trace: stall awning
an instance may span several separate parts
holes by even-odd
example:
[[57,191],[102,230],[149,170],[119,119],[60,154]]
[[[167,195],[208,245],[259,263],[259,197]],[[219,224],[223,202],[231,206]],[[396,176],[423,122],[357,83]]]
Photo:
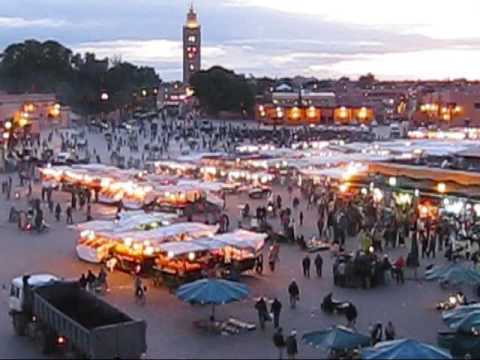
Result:
[[371,163],[369,166],[369,172],[379,174],[386,176],[402,176],[417,180],[424,180],[426,179],[441,183],[452,182],[464,186],[477,186],[480,182],[480,173],[469,172],[427,167],[389,163]]

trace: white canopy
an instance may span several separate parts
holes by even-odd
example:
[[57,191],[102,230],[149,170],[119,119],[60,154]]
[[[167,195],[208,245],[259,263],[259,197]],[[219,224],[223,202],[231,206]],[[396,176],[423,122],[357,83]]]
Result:
[[159,250],[167,253],[172,257],[179,256],[194,252],[222,249],[229,246],[241,250],[249,250],[255,252],[263,249],[267,234],[250,232],[245,230],[236,230],[235,232],[211,236],[212,237],[204,237],[187,241],[177,242],[169,242],[158,245]]
[[130,231],[117,234],[101,232],[98,233],[99,235],[118,240],[129,238],[134,242],[150,241],[153,243],[158,243],[166,242],[172,239],[179,239],[183,236],[187,238],[184,240],[213,236],[218,230],[218,225],[208,225],[200,223],[177,223],[169,226],[161,227],[147,231]]
[[241,229],[238,229],[233,232],[229,233],[215,235],[213,238],[218,241],[226,245],[234,247],[240,249],[252,249],[255,251],[261,250],[265,244],[265,240],[268,235],[264,233],[257,233]]
[[77,230],[82,231],[88,230],[97,232],[101,231],[106,232],[110,231],[114,233],[119,233],[134,230],[138,227],[144,225],[151,224],[156,222],[161,224],[164,223],[168,223],[178,217],[176,214],[156,212],[146,213],[143,211],[125,211],[120,213],[120,220],[102,220],[92,221],[78,224],[71,227]]

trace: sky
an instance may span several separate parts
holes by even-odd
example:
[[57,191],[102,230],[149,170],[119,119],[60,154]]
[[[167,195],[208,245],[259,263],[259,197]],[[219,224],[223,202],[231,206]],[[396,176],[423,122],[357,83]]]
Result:
[[[381,79],[415,79],[480,78],[480,28],[478,21],[480,2],[473,0],[456,0],[448,3],[434,0],[406,0],[398,1],[376,0],[194,0],[202,27],[202,68],[220,65],[247,75],[279,77],[301,75],[322,78],[354,77],[371,72]],[[116,56],[139,65],[154,66],[163,80],[182,79],[182,55],[181,34],[190,2],[181,0],[0,0],[0,48],[4,49],[9,44],[33,38],[40,40],[55,39],[77,52],[94,51],[99,57]]]

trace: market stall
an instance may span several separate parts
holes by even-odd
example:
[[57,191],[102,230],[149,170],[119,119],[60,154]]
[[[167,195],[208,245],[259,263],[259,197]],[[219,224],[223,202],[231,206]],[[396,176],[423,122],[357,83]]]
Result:
[[151,257],[155,255],[159,250],[158,245],[165,242],[174,241],[183,241],[197,238],[213,236],[218,231],[218,226],[211,226],[199,223],[178,223],[176,224],[154,228],[150,230],[140,231],[131,229],[127,231],[122,231],[118,232],[110,230],[104,230],[95,231],[90,229],[84,230],[80,234],[79,239],[76,247],[76,251],[79,258],[87,262],[98,263],[106,262],[109,258],[114,257],[125,260],[125,265],[135,259],[135,263],[142,263],[143,259],[139,259],[139,255]]

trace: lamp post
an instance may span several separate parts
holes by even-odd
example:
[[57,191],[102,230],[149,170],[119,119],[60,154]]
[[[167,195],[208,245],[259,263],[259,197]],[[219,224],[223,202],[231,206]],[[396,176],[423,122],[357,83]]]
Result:
[[106,121],[105,120],[105,112],[106,106],[105,104],[109,101],[110,97],[110,96],[107,91],[102,91],[101,96],[100,94],[101,110],[102,110],[101,113],[102,122]]

